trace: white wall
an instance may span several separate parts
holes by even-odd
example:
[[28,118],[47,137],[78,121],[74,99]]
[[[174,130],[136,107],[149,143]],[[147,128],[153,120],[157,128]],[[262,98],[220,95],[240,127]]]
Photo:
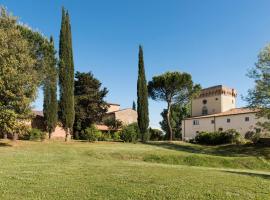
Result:
[[[217,131],[221,128],[224,130],[233,129],[237,130],[241,135],[245,136],[245,134],[249,131],[255,130],[254,129],[259,119],[256,118],[255,113],[248,113],[246,114],[240,114],[227,116],[223,116],[215,117],[215,124],[212,124],[211,121],[214,120],[214,117],[210,117],[197,119],[191,119],[183,120],[182,127],[183,133],[183,137],[186,139],[190,139],[194,138],[197,134],[199,132],[205,131],[212,132],[216,130]],[[199,125],[193,125],[193,120],[197,120],[199,121]],[[249,117],[249,121],[245,121],[245,117]],[[226,123],[228,118],[230,119],[230,123]]]

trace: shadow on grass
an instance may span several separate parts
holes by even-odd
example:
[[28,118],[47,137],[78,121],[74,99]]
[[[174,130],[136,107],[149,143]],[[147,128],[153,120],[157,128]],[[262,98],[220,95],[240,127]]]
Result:
[[190,153],[194,153],[205,154],[221,156],[235,157],[240,156],[251,156],[260,157],[262,156],[266,158],[266,159],[270,159],[270,147],[266,147],[261,145],[245,144],[247,145],[236,145],[232,144],[230,145],[208,146],[199,145],[187,143],[182,143],[160,142],[149,142],[146,144],[155,146],[172,150],[182,151]]
[[1,142],[0,143],[0,147],[11,147],[12,145],[7,143]]
[[225,172],[233,174],[243,175],[247,176],[256,177],[262,178],[270,180],[270,174],[265,174],[250,172],[244,172],[230,171],[223,171]]

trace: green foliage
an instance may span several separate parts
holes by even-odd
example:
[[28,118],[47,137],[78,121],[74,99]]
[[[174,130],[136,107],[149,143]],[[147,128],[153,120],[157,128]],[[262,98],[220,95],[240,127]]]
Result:
[[252,141],[253,143],[257,143],[259,140],[261,136],[261,133],[258,131],[248,131],[245,135],[245,139]]
[[231,129],[223,132],[200,132],[195,138],[195,142],[199,144],[212,145],[227,144],[240,143],[241,141],[241,135],[235,130]]
[[70,137],[70,132],[73,127],[75,117],[74,102],[74,69],[73,54],[72,45],[71,28],[69,16],[68,11],[67,13],[63,7],[62,12],[62,18],[60,35],[59,46],[59,57],[60,61],[59,66],[59,75],[60,97],[60,118],[62,122],[63,126],[66,131],[66,141]]
[[58,119],[57,114],[58,109],[57,94],[57,76],[58,76],[56,67],[57,61],[56,57],[55,59],[55,54],[56,52],[54,48],[54,45],[52,37],[51,37],[49,46],[48,44],[46,50],[46,57],[45,61],[47,66],[46,67],[47,71],[46,76],[44,80],[44,87],[43,85],[44,97],[43,109],[45,125],[46,129],[49,133],[49,139],[51,135],[51,134],[55,129],[56,128]]
[[142,141],[147,141],[148,135],[149,118],[148,101],[147,81],[146,80],[144,64],[143,51],[142,46],[139,46],[139,56],[138,71],[137,90],[137,100],[138,124],[140,130],[141,136]]
[[112,133],[112,137],[113,141],[120,141],[121,139],[121,131],[117,131]]
[[123,125],[122,121],[114,118],[108,118],[106,119],[105,119],[103,123],[107,126],[108,126],[110,130],[116,130],[120,129]]
[[136,110],[136,105],[135,101],[133,101],[132,108],[135,112]]
[[259,122],[258,125],[262,127],[264,129],[268,131],[270,131],[270,120],[269,122],[270,116],[270,69],[270,44],[269,44],[259,53],[258,60],[254,68],[249,71],[248,76],[253,79],[254,79],[255,84],[254,88],[249,90],[248,92],[248,96],[246,98],[247,103],[248,101],[248,106],[253,109],[259,109],[257,113],[258,118],[259,117],[263,117],[265,119],[264,122]]
[[[181,139],[182,137],[182,120],[185,118],[190,116],[190,110],[191,112],[190,105],[190,104],[182,106],[183,105],[173,104],[171,107],[170,122],[172,127],[173,135],[173,139]],[[169,139],[169,132],[167,120],[167,109],[164,109],[162,113],[161,112],[162,120],[160,123],[161,129],[166,133],[165,138],[165,139]]]
[[157,141],[164,140],[164,135],[162,131],[158,129],[155,129],[149,128],[150,140],[153,141]]
[[167,120],[167,129],[169,133],[169,140],[173,140],[173,131],[170,118],[171,112],[171,108],[172,104],[178,103],[178,104],[183,106],[188,104],[194,95],[195,94],[200,90],[200,85],[194,85],[191,75],[187,73],[173,72],[167,72],[163,74],[158,76],[154,76],[150,82],[149,80],[148,87],[148,91],[149,95],[153,100],[160,101],[165,101],[167,104],[167,112],[166,116]]
[[133,123],[133,124],[128,125],[124,127],[123,128],[121,131],[120,138],[125,142],[129,142],[136,143],[139,138],[139,128],[137,123]]
[[107,104],[104,99],[108,92],[107,88],[101,88],[102,85],[100,81],[94,77],[94,76],[91,72],[87,73],[76,72],[75,78],[75,92],[74,90],[75,98],[75,118],[74,131],[80,135],[82,130],[83,130],[89,126],[89,124],[97,123],[101,122],[102,118],[107,111]]
[[[37,62],[41,59],[32,52],[33,49],[31,44],[24,34],[22,30],[26,28],[18,24],[16,18],[9,15],[5,9],[1,7],[0,16],[0,91],[0,115],[3,117],[0,125],[3,130],[4,134],[9,133],[16,135],[20,134],[23,121],[31,118],[31,104],[35,98],[37,89],[40,82],[37,67]],[[30,29],[29,32],[34,33]]]
[[34,128],[30,130],[28,136],[29,140],[33,141],[37,141],[44,140],[46,135],[46,133],[38,129]]
[[89,142],[94,142],[102,138],[102,133],[98,130],[97,129],[95,126],[96,125],[92,125],[84,130],[84,134],[86,138]]

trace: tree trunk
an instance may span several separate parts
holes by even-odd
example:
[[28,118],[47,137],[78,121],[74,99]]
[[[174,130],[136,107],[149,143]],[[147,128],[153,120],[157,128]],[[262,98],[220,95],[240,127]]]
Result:
[[14,133],[13,136],[12,140],[15,141],[18,139],[18,133]]
[[7,139],[8,137],[7,133],[4,133],[3,138],[3,139]]
[[53,133],[49,132],[48,135],[49,141],[51,138],[51,134]]
[[173,139],[172,126],[171,128],[170,117],[171,108],[171,104],[172,103],[168,102],[167,111],[167,120],[169,135],[169,140],[172,141]]
[[70,141],[71,137],[70,129],[69,127],[66,131],[66,133],[65,142],[66,142]]

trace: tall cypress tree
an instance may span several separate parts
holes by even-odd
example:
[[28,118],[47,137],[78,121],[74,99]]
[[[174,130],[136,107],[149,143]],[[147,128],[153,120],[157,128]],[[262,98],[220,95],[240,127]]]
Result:
[[148,96],[147,83],[146,79],[144,66],[143,51],[141,44],[139,47],[139,54],[138,71],[137,90],[137,104],[138,120],[138,124],[142,137],[143,138],[141,138],[143,142],[147,141],[148,137],[149,115],[148,117]]
[[63,7],[62,9],[62,19],[60,35],[59,48],[59,57],[60,61],[59,66],[59,74],[60,96],[60,118],[64,128],[66,132],[66,141],[70,140],[71,132],[73,127],[75,115],[74,104],[74,66],[73,59],[72,42],[71,29],[70,20],[68,12],[67,13]]
[[135,112],[136,110],[136,105],[135,101],[133,101],[132,108]]
[[57,124],[57,112],[58,108],[57,95],[57,71],[56,67],[57,61],[55,57],[55,52],[53,39],[51,36],[50,41],[50,43],[45,47],[46,49],[46,56],[45,60],[46,64],[46,77],[44,81],[44,88],[43,86],[44,94],[44,99],[43,110],[45,122],[45,127],[49,134],[49,138],[51,137],[51,133],[54,131]]

